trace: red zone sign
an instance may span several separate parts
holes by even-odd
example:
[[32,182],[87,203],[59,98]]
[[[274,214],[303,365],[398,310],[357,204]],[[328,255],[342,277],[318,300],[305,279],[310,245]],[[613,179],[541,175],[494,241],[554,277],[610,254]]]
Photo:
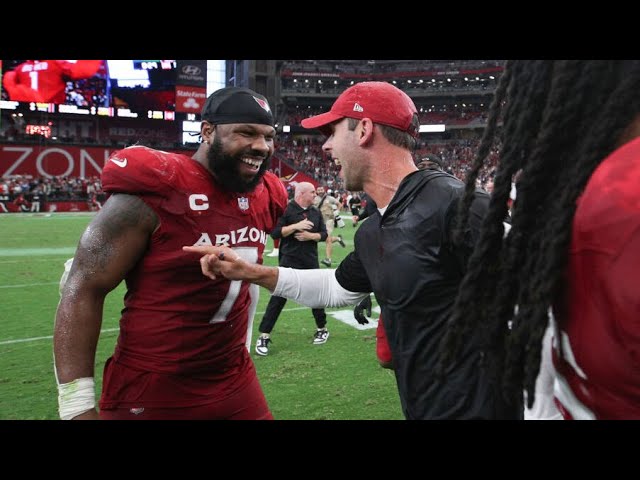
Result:
[[[84,178],[100,177],[104,165],[108,160],[110,155],[120,149],[116,148],[66,146],[62,145],[50,146],[22,144],[0,145],[0,177],[8,177],[18,175],[30,175],[36,178],[41,177],[63,177],[68,176]],[[307,181],[317,186],[318,182],[305,174],[294,169],[272,156],[272,166],[284,184]],[[171,150],[172,153],[179,153],[191,157],[195,152],[191,150]]]
[[[58,146],[22,145],[13,144],[9,145],[0,145],[0,177],[8,177],[14,175],[30,175],[37,177],[71,176],[85,178],[101,175],[103,165],[107,162],[111,153],[118,150],[101,147],[90,147]],[[176,153],[182,153],[192,157],[193,151],[172,151]]]

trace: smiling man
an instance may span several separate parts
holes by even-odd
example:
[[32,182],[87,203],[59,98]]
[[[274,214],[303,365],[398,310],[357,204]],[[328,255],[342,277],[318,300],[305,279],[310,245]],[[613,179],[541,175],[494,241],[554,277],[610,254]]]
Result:
[[504,405],[492,371],[484,364],[481,337],[466,342],[444,377],[437,373],[439,342],[446,331],[447,321],[489,200],[485,192],[473,191],[469,224],[460,239],[454,238],[455,216],[458,201],[464,193],[464,183],[445,172],[427,169],[419,171],[413,160],[419,129],[419,119],[415,105],[407,94],[387,82],[361,82],[347,89],[337,98],[329,112],[302,120],[302,127],[319,130],[327,136],[322,148],[340,167],[346,190],[366,192],[379,208],[358,229],[354,238],[354,248],[336,269],[300,269],[251,265],[224,246],[187,246],[185,250],[205,254],[201,259],[202,272],[215,280],[223,277],[235,280],[248,280],[270,290],[274,295],[291,299],[310,308],[333,307],[357,304],[373,291],[380,306],[403,411],[407,419],[514,419],[523,417],[521,405]]
[[274,149],[274,120],[266,98],[247,88],[228,87],[210,95],[202,112],[201,136],[203,141],[193,158],[136,145],[113,153],[102,173],[103,188],[111,196],[81,237],[58,307],[54,337],[54,350],[61,419],[99,418],[95,407],[94,376],[95,352],[100,330],[104,297],[124,279],[127,286],[116,350],[105,366],[99,416],[104,419],[272,419],[247,348],[259,289],[246,282],[221,279],[212,282],[201,274],[192,254],[182,253],[180,246],[227,244],[250,263],[261,263],[267,236],[287,206],[287,192],[278,177],[266,171]]

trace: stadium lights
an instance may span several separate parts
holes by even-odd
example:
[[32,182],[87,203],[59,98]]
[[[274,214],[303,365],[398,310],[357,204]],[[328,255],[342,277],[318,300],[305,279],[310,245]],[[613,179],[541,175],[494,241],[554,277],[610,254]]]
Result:
[[423,125],[420,125],[419,131],[420,133],[435,132],[444,132],[445,130],[445,124],[427,124]]
[[[420,133],[439,132],[445,132],[445,124],[423,124],[425,125],[420,125],[419,130]],[[291,125],[283,125],[282,129],[282,133],[290,133],[291,129]]]

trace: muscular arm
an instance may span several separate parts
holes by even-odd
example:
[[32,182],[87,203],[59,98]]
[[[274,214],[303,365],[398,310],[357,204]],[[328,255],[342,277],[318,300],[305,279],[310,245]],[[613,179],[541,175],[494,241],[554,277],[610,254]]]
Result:
[[84,232],[80,240],[68,278],[63,290],[57,311],[53,341],[56,373],[59,384],[66,383],[78,378],[94,376],[95,353],[102,321],[103,306],[106,295],[118,285],[144,254],[151,235],[158,225],[158,219],[153,210],[137,197],[123,194],[116,194],[109,199]]

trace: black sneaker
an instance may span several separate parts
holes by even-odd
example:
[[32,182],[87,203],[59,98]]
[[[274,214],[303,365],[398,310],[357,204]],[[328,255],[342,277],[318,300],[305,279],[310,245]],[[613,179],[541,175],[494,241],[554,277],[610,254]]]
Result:
[[320,262],[325,265],[325,266],[330,268],[332,263],[331,260],[327,259],[324,259]]
[[269,348],[269,344],[272,340],[268,337],[264,337],[260,336],[257,340],[255,350],[258,355],[264,356],[268,355]]
[[338,242],[344,249],[346,246],[346,245],[341,235],[338,235]]
[[314,335],[313,344],[317,345],[326,343],[327,340],[329,336],[329,331],[325,328],[321,329],[318,329]]

